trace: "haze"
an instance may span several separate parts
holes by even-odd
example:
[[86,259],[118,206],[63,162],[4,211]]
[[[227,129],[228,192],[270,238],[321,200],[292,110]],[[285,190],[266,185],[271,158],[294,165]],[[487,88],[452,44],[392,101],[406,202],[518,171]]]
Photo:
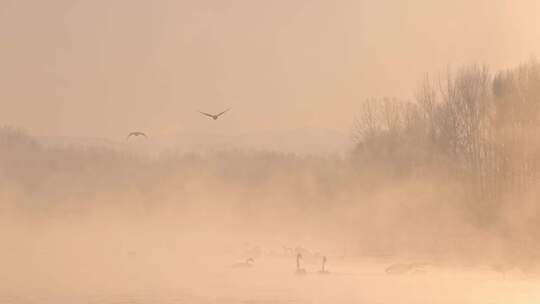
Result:
[[[169,304],[176,303],[532,303],[540,299],[540,209],[537,203],[540,196],[540,60],[535,59],[540,52],[540,3],[536,0],[501,1],[296,0],[284,1],[224,0],[146,1],[0,0],[0,304],[143,303]],[[198,112],[217,113],[231,109],[215,120]]]
[[[330,130],[336,132],[347,141],[359,102],[368,97],[389,96],[412,98],[413,89],[426,73],[438,73],[450,66],[475,63],[488,64],[495,69],[509,67],[538,53],[540,26],[536,17],[540,4],[533,0],[507,1],[369,1],[225,1],[219,0],[191,1],[22,1],[3,0],[0,4],[0,38],[2,42],[0,79],[2,83],[0,121],[5,124],[21,126],[39,136],[98,137],[119,140],[131,129],[143,129],[157,137],[187,144],[197,140],[196,136],[209,133],[224,136],[252,135],[246,140],[258,147],[261,139],[279,149],[273,142],[284,133],[296,130],[300,138],[307,132],[318,134]],[[218,128],[194,115],[198,109],[216,112],[227,107],[236,109]],[[234,139],[227,139],[227,144],[237,144]],[[320,143],[314,149],[325,149]]]

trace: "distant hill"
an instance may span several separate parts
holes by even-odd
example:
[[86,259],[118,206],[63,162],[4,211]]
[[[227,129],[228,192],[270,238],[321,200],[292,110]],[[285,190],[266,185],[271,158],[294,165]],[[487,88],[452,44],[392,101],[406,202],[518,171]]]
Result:
[[43,145],[53,147],[84,147],[101,148],[118,149],[122,149],[125,145],[117,141],[105,138],[93,137],[79,137],[57,136],[41,136],[36,139]]
[[312,154],[316,155],[339,154],[344,153],[352,144],[350,137],[336,130],[322,129],[306,129],[300,129],[277,131],[270,130],[257,133],[234,134],[205,132],[179,132],[173,135],[162,136],[150,133],[148,139],[140,138],[133,138],[128,141],[124,138],[120,139],[115,139],[92,137],[43,136],[37,138],[42,145],[53,147],[74,147],[105,148],[124,151],[129,151],[135,149],[153,153],[157,153],[167,150],[176,150],[184,152],[204,152],[228,149],[266,150],[297,154]]

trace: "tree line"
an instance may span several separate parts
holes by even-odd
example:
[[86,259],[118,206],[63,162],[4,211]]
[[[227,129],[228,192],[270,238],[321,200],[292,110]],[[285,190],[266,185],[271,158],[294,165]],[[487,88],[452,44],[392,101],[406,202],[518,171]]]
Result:
[[374,171],[386,169],[385,177],[433,177],[458,182],[469,207],[478,219],[488,221],[494,217],[498,206],[512,199],[516,205],[520,200],[533,195],[539,182],[540,160],[539,146],[540,74],[540,61],[533,60],[512,69],[493,73],[486,67],[476,65],[466,66],[437,79],[425,78],[416,92],[414,102],[409,102],[387,98],[365,100],[357,117],[355,130],[356,146],[353,155],[359,162],[370,166]]

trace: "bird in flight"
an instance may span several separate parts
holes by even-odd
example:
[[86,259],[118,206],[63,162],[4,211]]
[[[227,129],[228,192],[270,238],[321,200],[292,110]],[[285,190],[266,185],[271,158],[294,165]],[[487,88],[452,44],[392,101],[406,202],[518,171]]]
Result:
[[215,115],[199,111],[199,113],[200,113],[213,119],[213,120],[217,120],[219,117],[225,113],[230,110],[230,108],[220,113],[216,114]]
[[128,133],[130,134],[127,136],[127,140],[132,136],[138,137],[139,136],[145,136],[143,137],[147,138],[146,134],[142,132],[135,131],[135,132]]

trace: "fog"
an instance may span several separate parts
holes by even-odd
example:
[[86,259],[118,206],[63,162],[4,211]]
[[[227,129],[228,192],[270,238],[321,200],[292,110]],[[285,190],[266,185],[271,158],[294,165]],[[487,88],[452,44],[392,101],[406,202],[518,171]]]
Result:
[[[150,156],[133,143],[123,143],[122,148],[75,145],[45,145],[14,127],[1,130],[1,237],[3,245],[0,262],[4,273],[0,293],[5,303],[111,303],[126,302],[177,303],[300,302],[346,303],[351,302],[416,303],[428,300],[439,303],[491,301],[497,303],[535,299],[539,261],[534,205],[503,199],[500,207],[493,205],[481,210],[488,214],[503,211],[505,220],[479,217],[475,211],[484,201],[470,202],[466,185],[448,176],[447,170],[438,169],[427,174],[417,170],[401,173],[405,159],[382,165],[362,152],[352,152],[347,156],[299,156],[264,151],[219,150],[203,153],[167,152]],[[297,274],[295,260],[297,252],[302,254],[301,266],[308,274]],[[327,258],[328,274],[319,274],[323,255]],[[234,267],[249,258],[255,259],[251,267]],[[420,265],[400,272],[400,265]],[[387,153],[382,147],[376,147],[381,154]],[[391,266],[398,267],[395,274],[390,271]]]
[[[537,1],[303,1],[66,1],[4,1],[0,1],[0,84],[0,303],[505,303],[531,303],[540,298],[538,283],[540,272],[540,236],[538,232],[539,135],[540,62],[533,58],[540,50]],[[198,112],[217,113],[231,108],[216,121]],[[132,131],[142,131],[148,136],[126,137]]]

